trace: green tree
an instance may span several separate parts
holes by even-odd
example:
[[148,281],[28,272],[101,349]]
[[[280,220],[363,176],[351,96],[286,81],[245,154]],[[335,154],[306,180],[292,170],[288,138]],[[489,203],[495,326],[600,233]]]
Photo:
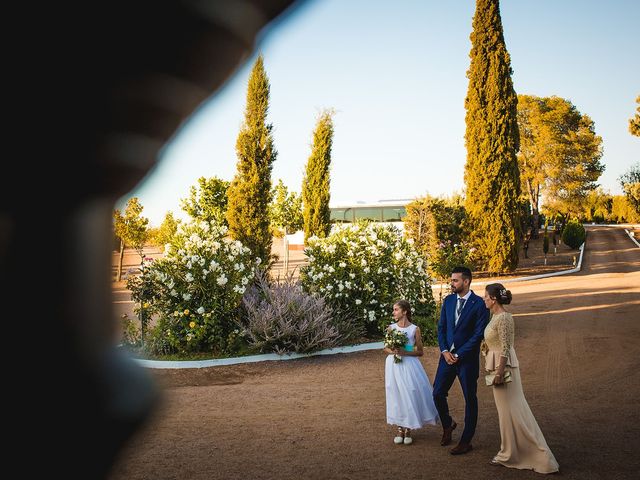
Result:
[[548,225],[548,221],[545,221],[544,227],[543,242],[544,263],[546,266],[547,260],[547,255],[549,251],[549,244]]
[[523,236],[526,236],[532,228],[533,222],[532,208],[529,200],[525,195],[521,195],[519,203],[520,217],[520,230]]
[[588,222],[593,222],[602,223],[610,220],[612,211],[613,201],[613,197],[601,188],[598,188],[588,193],[585,199],[583,210],[583,219]]
[[518,95],[518,122],[520,134],[520,148],[518,155],[522,183],[532,205],[535,234],[539,225],[539,197],[544,197],[549,210],[565,215],[581,216],[586,195],[596,187],[595,181],[599,178],[605,167],[599,162],[602,155],[602,139],[595,134],[594,124],[588,116],[580,113],[570,101],[556,96],[542,98],[529,95]]
[[271,257],[272,237],[268,212],[271,199],[271,177],[272,167],[277,155],[272,138],[272,125],[266,122],[269,102],[270,85],[264,67],[263,57],[260,55],[256,61],[249,78],[247,93],[247,101],[244,121],[238,136],[236,145],[237,161],[237,172],[228,190],[228,205],[226,217],[231,237],[240,241],[249,248],[254,256],[259,257],[267,266]]
[[614,195],[612,201],[611,216],[613,221],[620,223],[636,223],[640,221],[640,215],[629,202],[628,197],[624,195]]
[[270,211],[271,225],[281,230],[282,232],[290,234],[302,229],[303,224],[302,211],[302,196],[294,192],[289,192],[288,189],[280,179],[274,188],[272,194],[273,201],[270,207]]
[[600,162],[602,155],[602,138],[595,133],[595,126],[589,116],[580,113],[569,101],[556,97],[550,97],[549,102],[551,109],[546,114],[546,121],[550,123],[551,135],[543,141],[548,143],[549,158],[545,172],[546,178],[544,186],[545,210],[568,217],[577,217],[582,215],[584,202],[589,192],[597,188],[597,181],[606,167]]
[[122,264],[125,246],[129,246],[137,250],[142,260],[144,256],[143,249],[147,236],[148,218],[141,216],[143,209],[142,205],[137,197],[132,197],[127,203],[123,214],[119,209],[115,209],[113,214],[115,235],[120,239],[120,252],[117,275],[117,281],[121,280]]
[[430,206],[437,199],[428,195],[414,200],[406,206],[406,215],[403,220],[404,222],[404,233],[406,237],[413,240],[415,248],[424,258],[428,259],[431,247],[437,243],[436,230],[434,227],[434,220]]
[[201,177],[198,180],[198,185],[190,187],[190,197],[181,200],[181,208],[194,219],[209,221],[214,221],[221,225],[227,225],[225,217],[228,202],[227,195],[227,191],[231,183],[213,176],[209,178]]
[[414,241],[414,246],[427,261],[428,270],[435,278],[442,279],[448,278],[453,267],[460,265],[468,265],[470,261],[470,256],[461,225],[465,222],[465,212],[461,197],[457,196],[450,198],[436,198],[428,196],[413,201],[406,206],[407,214],[404,220],[404,231],[406,236]]
[[619,177],[620,184],[627,198],[629,203],[639,215],[640,213],[640,161],[634,165],[625,173]]
[[629,130],[632,135],[636,136],[640,136],[640,95],[636,98],[636,102],[638,105],[636,108],[636,113],[634,117],[629,120]]
[[180,221],[175,219],[172,212],[170,211],[166,213],[165,217],[154,238],[156,245],[163,246],[171,242],[175,235],[177,231],[178,225]]
[[466,116],[466,129],[465,140],[467,151],[465,171],[467,227],[474,245],[482,256],[480,260],[484,268],[492,272],[510,272],[518,266],[518,241],[520,237],[520,174],[516,156],[519,146],[519,135],[517,121],[517,98],[511,78],[510,58],[504,40],[498,0],[477,0],[471,36],[472,47],[470,54],[471,62],[467,74],[469,81],[467,96],[465,100]]
[[540,225],[540,214],[539,207],[540,197],[545,182],[548,158],[547,146],[542,139],[549,133],[542,119],[541,110],[544,104],[543,99],[527,95],[518,95],[517,117],[519,129],[520,147],[517,155],[521,177],[521,182],[524,193],[531,206],[531,217],[532,237],[537,238]]
[[307,163],[302,186],[303,214],[303,223],[305,243],[310,236],[326,237],[330,231],[330,211],[329,207],[330,195],[330,175],[331,153],[334,129],[332,117],[334,112],[330,110],[325,110],[319,115],[313,136],[313,142],[312,151]]

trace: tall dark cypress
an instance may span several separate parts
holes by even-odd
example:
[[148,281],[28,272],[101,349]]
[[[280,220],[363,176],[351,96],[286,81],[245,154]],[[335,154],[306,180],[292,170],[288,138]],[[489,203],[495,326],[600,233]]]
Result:
[[303,223],[305,242],[310,236],[326,237],[330,231],[330,211],[329,207],[330,195],[330,175],[331,153],[334,129],[332,117],[333,110],[325,110],[319,117],[314,130],[312,151],[307,163],[302,188],[303,212]]
[[519,134],[517,120],[517,96],[514,90],[511,75],[510,58],[505,45],[498,0],[477,0],[471,36],[470,68],[467,73],[469,81],[466,103],[466,135],[467,160],[465,168],[467,227],[472,241],[478,249],[484,263],[483,268],[496,273],[513,271],[517,267],[520,232],[519,212],[520,176],[516,154],[519,148]]
[[268,210],[271,199],[271,177],[272,167],[277,155],[273,142],[271,124],[265,123],[268,111],[270,85],[264,68],[263,57],[259,56],[251,72],[248,84],[245,118],[237,139],[236,150],[238,159],[237,172],[228,190],[228,204],[226,216],[231,237],[238,240],[251,249],[253,255],[260,257],[267,265],[270,259],[272,239]]

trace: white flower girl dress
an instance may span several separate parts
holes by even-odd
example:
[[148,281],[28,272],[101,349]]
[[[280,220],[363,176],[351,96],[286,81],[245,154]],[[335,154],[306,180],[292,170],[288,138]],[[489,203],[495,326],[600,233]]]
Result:
[[[418,356],[401,356],[402,362],[394,363],[394,355],[387,355],[385,367],[385,378],[387,423],[411,429],[420,428],[427,424],[437,425],[439,419],[432,395],[432,386]],[[412,324],[407,327],[399,327],[396,322],[389,327],[403,332],[407,335],[408,341],[405,348],[412,351],[415,341],[416,325]]]

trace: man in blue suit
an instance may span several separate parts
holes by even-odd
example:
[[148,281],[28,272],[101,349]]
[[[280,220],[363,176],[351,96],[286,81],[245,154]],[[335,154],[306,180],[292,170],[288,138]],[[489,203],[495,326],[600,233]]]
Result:
[[472,450],[471,441],[475,432],[478,414],[477,383],[479,375],[479,359],[480,345],[490,316],[482,298],[470,291],[472,272],[467,267],[455,267],[451,275],[451,284],[452,294],[447,296],[443,303],[438,328],[438,339],[441,355],[434,383],[433,396],[443,428],[441,445],[445,446],[451,443],[452,433],[457,426],[450,415],[447,400],[448,393],[456,377],[459,379],[465,400],[465,414],[464,429],[458,445],[450,450],[451,454],[457,455],[466,453]]

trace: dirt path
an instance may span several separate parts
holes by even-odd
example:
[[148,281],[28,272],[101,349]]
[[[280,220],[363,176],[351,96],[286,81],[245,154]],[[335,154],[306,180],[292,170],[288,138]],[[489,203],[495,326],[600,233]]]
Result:
[[[440,427],[430,427],[415,433],[412,447],[392,445],[393,429],[385,424],[384,356],[380,351],[194,370],[152,372],[164,386],[164,404],[150,424],[134,437],[115,466],[110,480],[163,479],[385,479],[405,478],[454,479],[527,479],[542,478],[533,472],[491,467],[487,462],[500,448],[497,416],[490,389],[479,385],[480,415],[472,453],[454,458],[439,443]],[[515,297],[511,310],[516,316],[516,344],[527,399],[561,467],[562,479],[635,479],[640,465],[640,405],[640,251],[620,229],[591,227],[581,274],[508,285]],[[449,396],[453,414],[459,423],[464,416],[460,387],[455,385]],[[434,377],[438,353],[433,347],[427,351],[422,361],[430,378]]]

